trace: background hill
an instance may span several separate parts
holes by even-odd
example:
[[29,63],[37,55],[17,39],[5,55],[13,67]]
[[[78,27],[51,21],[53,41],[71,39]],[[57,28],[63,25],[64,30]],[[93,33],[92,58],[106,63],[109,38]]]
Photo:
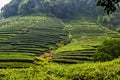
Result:
[[41,13],[45,12],[46,13],[50,13],[56,16],[57,17],[63,18],[67,18],[78,17],[79,15],[93,17],[93,16],[96,17],[98,16],[96,15],[103,13],[101,12],[97,12],[100,11],[96,8],[96,4],[94,0],[12,0],[11,2],[2,8],[2,10],[1,10],[4,17],[8,17],[18,15],[24,15],[36,13]]

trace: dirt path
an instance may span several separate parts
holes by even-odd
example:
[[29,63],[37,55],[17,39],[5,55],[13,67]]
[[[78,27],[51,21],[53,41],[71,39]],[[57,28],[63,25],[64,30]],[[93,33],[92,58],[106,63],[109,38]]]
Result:
[[48,59],[52,59],[50,58],[57,52],[53,50],[52,51],[45,53],[42,55],[40,55],[40,58]]

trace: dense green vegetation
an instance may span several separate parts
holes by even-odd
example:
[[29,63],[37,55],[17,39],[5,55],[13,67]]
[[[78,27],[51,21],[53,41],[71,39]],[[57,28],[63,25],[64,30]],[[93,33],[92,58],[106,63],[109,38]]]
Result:
[[35,66],[33,64],[35,56],[36,55],[28,53],[24,53],[20,52],[22,53],[18,52],[0,52],[0,68],[27,68],[31,66]]
[[[106,15],[102,12],[103,8],[96,8],[96,4],[94,0],[12,0],[11,2],[3,7],[0,14],[0,72],[0,80],[120,80],[120,50],[120,22],[119,17],[120,19],[120,13],[119,15],[120,10],[116,11],[116,13],[110,15]],[[103,6],[105,11],[109,14],[115,11],[117,6],[113,6],[118,4],[119,0],[109,0],[111,1],[106,0],[97,0],[99,6]],[[112,6],[104,4],[105,1],[109,4],[113,1]],[[96,62],[99,61],[107,61],[109,60],[114,60],[107,62]],[[114,2],[115,1],[115,5]]]
[[[119,0],[112,0],[108,1],[104,0],[95,0],[97,1],[93,0],[12,0],[9,4],[5,5],[1,10],[1,16],[5,18],[17,15],[27,15],[37,13],[44,13],[51,14],[57,17],[64,19],[73,18],[71,19],[81,16],[86,16],[84,17],[88,16],[90,18],[97,20],[97,19],[100,20],[100,24],[109,25],[105,27],[107,27],[114,30],[118,30],[117,29],[120,24],[120,22],[119,20],[120,16],[119,11],[120,13],[120,8],[115,5],[119,4]],[[99,7],[96,7],[96,2],[98,6],[103,6],[105,11],[109,14],[115,11],[116,11],[116,13],[111,15],[114,17],[108,18],[105,13],[104,15],[103,8]],[[104,4],[105,3],[107,4]]]
[[[0,60],[0,62],[27,62],[32,64],[34,61],[34,57],[31,57],[31,55],[39,55],[44,53],[45,52],[56,49],[62,45],[66,44],[70,41],[68,36],[68,32],[64,29],[64,25],[61,20],[54,17],[47,16],[43,15],[35,14],[37,15],[25,16],[19,16],[13,17],[6,19],[0,20],[0,57],[3,57]],[[1,67],[2,65],[2,64],[0,65]],[[40,16],[37,16],[38,15]]]
[[[119,38],[120,36],[120,34],[114,31],[110,30],[109,29],[99,25],[98,24],[93,21],[95,20],[90,19],[86,17],[87,18],[83,17],[85,18],[80,17],[79,19],[71,20],[66,20],[64,21],[66,29],[67,30],[69,31],[71,39],[72,39],[70,43],[62,47],[58,48],[56,52],[58,54],[53,55],[52,59],[49,61],[52,61],[60,63],[67,63],[71,64],[75,63],[92,62],[93,60],[93,54],[96,53],[96,48],[102,44],[104,40],[114,38]],[[101,54],[101,58],[103,57]],[[112,47],[112,44],[111,45]]]
[[[1,20],[0,25],[0,43],[1,47],[0,48],[0,52],[20,52],[18,51],[25,53],[42,53],[42,52],[57,48],[58,47],[57,43],[59,43],[63,42],[63,44],[67,44],[69,42],[68,33],[64,28],[64,26],[61,21],[56,18],[54,18],[43,16],[28,16],[30,17],[25,16],[23,17],[15,17],[3,20]],[[57,22],[54,22],[55,21]]]
[[109,39],[111,40],[107,40],[103,42],[103,45],[99,46],[96,53],[95,52],[94,59],[96,61],[104,61],[113,60],[114,58],[118,58],[120,55],[120,39]]
[[39,66],[23,69],[4,69],[0,70],[0,79],[3,80],[24,80],[28,79],[33,80],[49,80],[47,79],[52,80],[81,80],[79,79],[84,80],[119,80],[120,78],[120,59],[117,59],[110,62],[98,63],[88,63],[82,64],[66,65],[61,65],[53,63],[41,62],[40,61]]
[[26,15],[36,13],[49,13],[55,15],[56,17],[65,18],[71,18],[73,17],[71,16],[76,17],[80,15],[92,17],[98,17],[96,16],[100,13],[98,12],[102,13],[96,8],[95,9],[96,4],[94,0],[12,0],[10,3],[2,8],[2,13],[3,17],[8,17],[16,15]]

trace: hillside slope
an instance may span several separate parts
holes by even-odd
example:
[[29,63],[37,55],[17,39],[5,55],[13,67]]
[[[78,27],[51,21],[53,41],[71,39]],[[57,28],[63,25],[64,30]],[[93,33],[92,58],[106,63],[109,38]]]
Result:
[[68,32],[64,29],[64,26],[61,21],[56,18],[49,17],[43,16],[26,16],[22,17],[14,17],[9,19],[5,19],[0,21],[0,45],[1,43],[0,51],[3,52],[17,52],[21,51],[19,52],[41,53],[48,50],[52,49],[57,48],[57,43],[59,43],[63,41],[64,45],[65,43],[66,45],[69,40],[67,36],[68,36]]
[[57,49],[56,52],[57,54],[53,56],[51,60],[50,61],[61,63],[76,63],[91,62],[93,57],[93,55],[95,52],[97,47],[102,44],[103,41],[107,39],[114,38],[120,38],[120,34],[116,32],[102,26],[97,24],[96,22],[88,17],[80,17],[79,19],[69,20],[65,20],[64,22],[66,25],[66,30],[68,30],[71,35],[72,40],[71,41],[70,43],[62,47]]
[[65,30],[63,22],[61,20],[54,17],[47,16],[43,15],[35,16],[37,15],[33,15],[29,16],[18,16],[5,19],[1,20],[0,21],[0,57],[4,57],[2,58],[0,58],[0,62],[33,62],[34,58],[34,55],[39,55],[45,52],[56,49],[62,44],[62,45],[66,44],[70,41],[68,37],[69,33]]

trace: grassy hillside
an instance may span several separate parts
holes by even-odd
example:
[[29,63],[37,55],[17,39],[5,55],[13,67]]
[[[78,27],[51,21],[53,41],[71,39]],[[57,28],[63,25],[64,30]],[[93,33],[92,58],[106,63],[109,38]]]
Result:
[[69,32],[70,33],[69,37],[70,36],[72,40],[71,43],[68,44],[56,50],[56,52],[57,54],[52,57],[51,61],[57,62],[60,63],[80,63],[93,61],[92,60],[93,53],[95,53],[95,51],[97,47],[97,46],[101,45],[104,40],[111,38],[120,38],[120,34],[114,31],[110,30],[109,29],[99,25],[93,20],[92,20],[89,18],[81,17],[80,19],[70,20],[65,20],[64,22],[66,26],[66,28]]
[[41,62],[40,61],[39,66],[29,68],[25,69],[6,69],[0,70],[0,79],[3,80],[49,80],[47,79],[52,80],[120,80],[120,59],[116,59],[116,60],[108,62],[101,63],[97,62],[99,63],[88,63],[82,64],[66,65],[61,65],[53,63]]
[[[64,28],[64,25],[61,20],[58,19],[54,17],[51,17],[43,15],[39,16],[34,16],[34,15],[32,16],[21,16],[13,17],[6,19],[0,20],[0,57],[2,57],[0,60],[0,62],[5,62],[9,61],[16,62],[24,62],[24,58],[28,63],[30,58],[29,57],[33,58],[31,59],[33,60],[29,62],[31,62],[33,62],[34,58],[33,55],[37,54],[39,55],[45,52],[55,49],[59,47],[59,44],[63,44],[63,45],[68,43],[69,42],[68,33]],[[4,55],[6,57],[3,57]],[[21,60],[22,58],[23,60]],[[31,56],[32,55],[32,57]]]

